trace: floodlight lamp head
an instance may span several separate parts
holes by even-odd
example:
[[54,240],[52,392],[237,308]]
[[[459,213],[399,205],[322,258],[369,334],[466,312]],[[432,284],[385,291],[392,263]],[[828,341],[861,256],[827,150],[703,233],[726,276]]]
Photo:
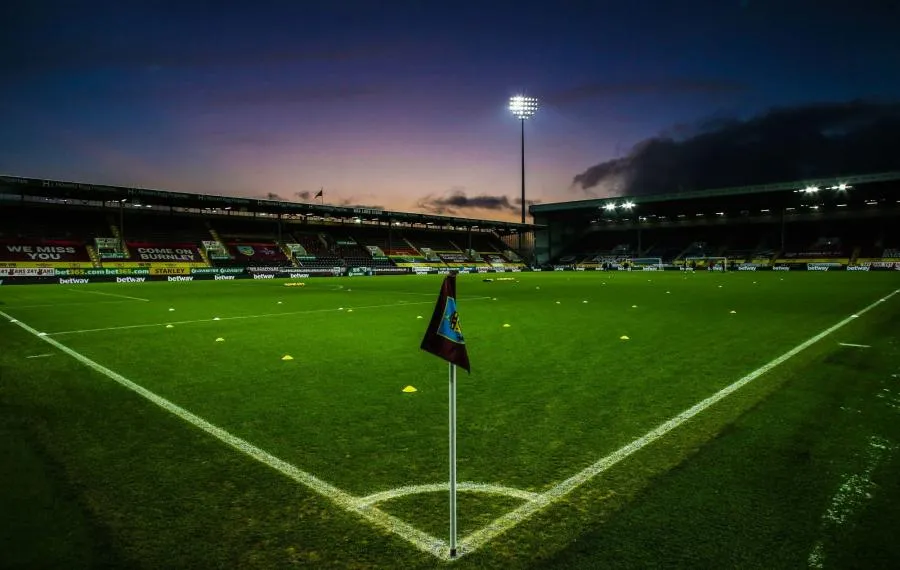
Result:
[[617,205],[613,202],[608,202],[610,203],[606,203],[603,207],[605,210],[610,211],[615,210],[616,206]]
[[802,192],[809,193],[815,193],[819,191],[818,187],[814,185],[812,185],[805,187]]
[[624,208],[628,210],[631,210],[635,205],[634,203],[630,201],[626,201],[622,206]]
[[524,120],[534,116],[538,108],[538,99],[534,97],[530,97],[522,95],[517,95],[510,98],[509,109],[515,117],[521,120]]

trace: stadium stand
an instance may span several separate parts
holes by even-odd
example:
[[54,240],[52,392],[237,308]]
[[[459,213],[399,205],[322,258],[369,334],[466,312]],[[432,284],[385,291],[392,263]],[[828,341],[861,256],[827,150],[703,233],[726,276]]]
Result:
[[96,235],[105,235],[109,233],[109,226],[105,216],[102,212],[74,207],[70,210],[40,205],[0,207],[0,239],[7,240],[48,241],[59,240],[88,244]]

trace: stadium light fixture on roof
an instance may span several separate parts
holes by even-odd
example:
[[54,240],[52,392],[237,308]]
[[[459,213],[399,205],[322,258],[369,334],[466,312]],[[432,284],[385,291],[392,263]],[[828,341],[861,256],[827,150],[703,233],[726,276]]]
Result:
[[616,209],[616,204],[613,202],[609,202],[604,205],[603,208],[604,209],[608,211],[612,211]]
[[627,201],[622,204],[623,209],[630,210],[636,205],[631,201]]
[[819,191],[819,187],[814,185],[811,185],[806,187],[801,191],[808,194],[814,193],[816,193]]
[[845,183],[840,183],[840,184],[833,186],[828,187],[829,190],[833,190],[844,191],[853,187]]
[[525,120],[532,117],[538,109],[538,100],[536,97],[532,97],[521,95],[517,95],[510,98],[509,105],[509,109],[518,120]]

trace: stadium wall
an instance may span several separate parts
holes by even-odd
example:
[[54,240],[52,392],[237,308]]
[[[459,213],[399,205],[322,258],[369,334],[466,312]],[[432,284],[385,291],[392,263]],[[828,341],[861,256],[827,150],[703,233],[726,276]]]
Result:
[[[654,271],[686,271],[679,267],[644,267],[639,269],[619,267],[604,269],[600,267],[578,267],[562,265],[539,267],[493,268],[446,268],[438,269],[430,267],[406,268],[360,268],[312,269],[304,270],[280,268],[213,268],[193,269],[187,274],[159,274],[146,269],[130,269],[57,270],[45,268],[0,268],[0,286],[8,285],[51,284],[72,285],[99,283],[111,283],[128,284],[150,282],[173,282],[254,280],[301,279],[320,277],[348,277],[398,275],[445,275],[453,271],[463,274],[486,274],[532,272],[539,272]],[[747,264],[735,267],[735,271],[838,271],[866,272],[873,271],[900,271],[900,262],[880,262],[864,265],[847,266],[841,264],[819,263],[766,266]]]

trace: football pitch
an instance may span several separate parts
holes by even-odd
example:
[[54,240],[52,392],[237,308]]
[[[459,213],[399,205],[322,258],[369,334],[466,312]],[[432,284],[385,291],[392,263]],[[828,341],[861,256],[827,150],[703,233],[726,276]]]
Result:
[[548,272],[458,276],[458,306],[473,373],[460,372],[457,393],[460,558],[447,557],[447,363],[418,350],[443,277],[318,278],[292,288],[277,280],[0,287],[1,512],[5,513],[0,545],[9,566],[243,567],[466,568],[554,567],[790,567],[895,566],[900,560],[890,529],[900,526],[897,445],[900,435],[900,273],[842,273]]

